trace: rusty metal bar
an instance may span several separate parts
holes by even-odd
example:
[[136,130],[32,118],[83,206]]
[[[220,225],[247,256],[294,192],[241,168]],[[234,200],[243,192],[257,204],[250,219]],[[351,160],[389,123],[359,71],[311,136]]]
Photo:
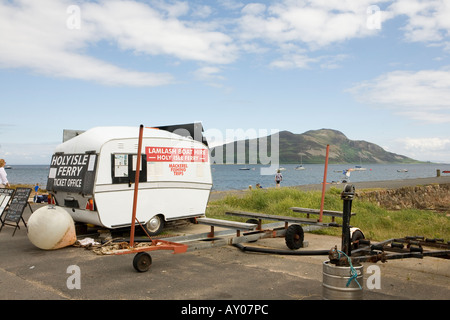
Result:
[[326,154],[324,171],[324,175],[322,189],[322,195],[320,209],[319,222],[322,222],[323,211],[324,207],[324,202],[326,186],[327,172],[328,163],[329,151],[329,145],[327,145],[326,150]]
[[139,131],[139,139],[138,144],[136,169],[134,193],[132,217],[130,235],[130,247],[134,249],[135,222],[136,218],[137,199],[138,197],[139,175],[140,177],[141,156],[141,152],[143,136],[143,129],[144,127],[141,123]]
[[118,255],[130,254],[134,253],[161,250],[169,250],[173,251],[173,254],[184,253],[187,251],[188,247],[186,244],[177,243],[168,241],[152,239],[152,243],[150,246],[146,246],[135,248],[129,247],[131,248],[126,248],[113,251],[105,254]]

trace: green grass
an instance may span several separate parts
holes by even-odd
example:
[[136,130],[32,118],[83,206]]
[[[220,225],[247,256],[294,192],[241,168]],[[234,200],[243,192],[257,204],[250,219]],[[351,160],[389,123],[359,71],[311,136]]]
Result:
[[[450,240],[450,218],[443,213],[432,212],[434,211],[412,209],[395,211],[390,211],[382,208],[373,203],[355,198],[352,203],[352,212],[357,214],[351,217],[350,224],[361,229],[365,234],[366,238],[375,241],[419,235],[428,238],[444,238],[446,241]],[[244,221],[247,219],[224,215],[226,211],[238,210],[286,216],[301,217],[306,217],[306,214],[296,213],[288,208],[293,207],[301,207],[319,209],[321,200],[321,191],[311,191],[307,192],[292,188],[285,188],[276,189],[250,190],[242,197],[230,195],[221,200],[214,201],[209,204],[206,213],[207,217],[230,220]],[[325,194],[324,209],[342,211],[343,203],[340,197],[340,189],[332,188]],[[340,236],[341,228],[325,228],[315,232]],[[323,216],[323,222],[330,222],[332,218]],[[337,218],[337,222],[342,223],[341,219]]]

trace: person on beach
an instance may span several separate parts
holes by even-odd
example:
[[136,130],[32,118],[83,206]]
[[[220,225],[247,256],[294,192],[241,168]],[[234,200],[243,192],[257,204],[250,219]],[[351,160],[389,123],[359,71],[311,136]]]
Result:
[[0,159],[0,188],[2,188],[9,187],[10,185],[7,179],[7,174],[4,168],[4,167],[6,163],[4,159]]
[[37,182],[34,188],[35,193],[34,202],[36,203],[38,199],[38,195],[39,185]]
[[277,173],[275,177],[276,187],[279,188],[280,186],[280,184],[283,178],[280,170],[278,168]]

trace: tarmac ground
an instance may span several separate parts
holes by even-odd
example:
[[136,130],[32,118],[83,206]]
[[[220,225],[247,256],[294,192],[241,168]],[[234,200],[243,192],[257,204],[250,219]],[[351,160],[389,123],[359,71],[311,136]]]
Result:
[[[169,251],[151,251],[153,262],[148,272],[138,273],[132,266],[133,254],[106,256],[97,254],[84,248],[73,246],[55,250],[42,250],[34,246],[28,239],[25,227],[21,226],[12,237],[13,227],[4,227],[0,235],[0,299],[22,300],[87,299],[111,299],[140,300],[144,299],[171,300],[322,300],[322,263],[327,260],[328,256],[292,256],[243,252],[235,247],[228,245],[174,254]],[[380,273],[380,289],[367,289],[366,281],[371,274],[366,271],[370,263],[364,263],[364,292],[363,296],[365,300],[379,299],[386,300],[399,299],[450,300],[450,261],[442,258],[426,257],[422,259],[411,258],[377,263]],[[335,246],[340,246],[341,238],[307,233],[304,238],[308,243],[307,250],[330,249]],[[175,232],[181,235],[195,234],[209,231],[209,227],[200,225],[187,224],[176,228]],[[280,249],[286,249],[283,238],[259,239],[254,245]],[[70,278],[73,272],[71,266],[79,266],[80,288],[70,288]],[[25,212],[25,220],[30,212]]]
[[[0,300],[157,300],[182,301],[180,308],[187,305],[188,301],[254,301],[277,301],[322,300],[322,266],[329,256],[302,256],[267,254],[244,252],[231,245],[224,245],[177,254],[162,250],[151,252],[153,262],[148,272],[139,273],[132,266],[134,254],[116,255],[99,255],[84,248],[72,246],[54,250],[40,250],[29,241],[25,227],[21,221],[20,226],[13,237],[14,227],[5,226],[0,233]],[[413,258],[389,260],[385,263],[363,263],[364,274],[363,285],[363,300],[450,300],[450,260],[440,258],[426,257],[422,259]],[[336,246],[340,247],[341,239],[337,237],[305,233],[305,239],[308,243],[307,250],[328,250]],[[183,236],[208,232],[209,226],[186,223],[173,227],[172,234]],[[280,249],[286,249],[284,238],[266,238],[250,245]],[[379,274],[379,288],[369,288],[373,273],[373,264]],[[23,215],[26,222],[30,216],[31,211],[27,206]],[[36,211],[42,204],[31,204],[32,210]]]

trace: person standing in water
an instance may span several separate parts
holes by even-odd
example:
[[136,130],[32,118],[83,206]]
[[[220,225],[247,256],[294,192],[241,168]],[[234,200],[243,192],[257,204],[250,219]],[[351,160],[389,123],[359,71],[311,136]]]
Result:
[[34,202],[37,202],[38,201],[38,197],[39,185],[37,182],[34,188],[35,193]]
[[278,169],[275,177],[276,187],[279,188],[280,186],[280,184],[283,178],[280,170]]

